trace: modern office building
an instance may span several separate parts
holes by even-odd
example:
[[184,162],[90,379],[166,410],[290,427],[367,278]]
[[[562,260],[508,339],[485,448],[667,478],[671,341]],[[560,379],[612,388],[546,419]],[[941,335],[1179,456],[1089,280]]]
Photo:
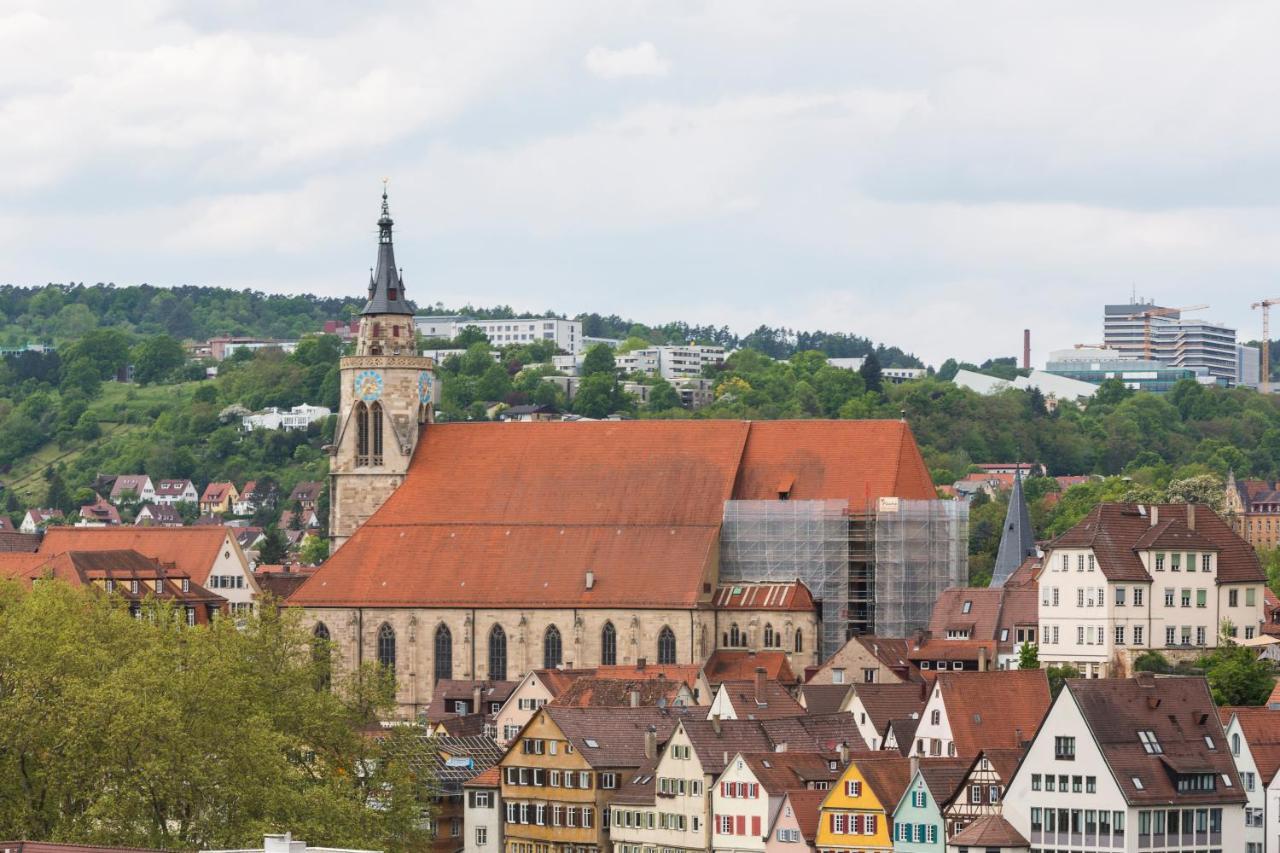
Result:
[[1180,379],[1199,379],[1207,384],[1215,381],[1206,369],[1197,370],[1186,367],[1175,367],[1159,361],[1139,358],[1125,357],[1117,350],[1094,347],[1080,347],[1072,349],[1052,351],[1046,364],[1046,372],[1059,376],[1096,384],[1112,379],[1119,379],[1130,389],[1161,393],[1168,392]]
[[1240,384],[1239,363],[1235,329],[1207,320],[1183,318],[1179,310],[1137,301],[1104,306],[1104,343],[1106,348],[1118,351],[1122,357],[1157,361],[1166,365],[1189,368],[1198,372],[1203,368],[1216,384],[1231,385]]
[[581,322],[551,317],[533,317],[481,320],[459,315],[431,316],[414,316],[415,329],[420,337],[441,340],[450,340],[458,336],[464,328],[475,327],[482,331],[494,347],[502,347],[514,344],[526,344],[544,340],[553,341],[559,349],[569,353],[580,353],[584,348]]

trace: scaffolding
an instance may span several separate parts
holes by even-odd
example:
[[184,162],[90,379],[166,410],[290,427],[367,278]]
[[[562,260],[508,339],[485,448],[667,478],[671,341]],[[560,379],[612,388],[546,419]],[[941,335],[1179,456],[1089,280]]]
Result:
[[968,573],[968,503],[962,501],[913,500],[886,498],[879,501],[874,521],[874,633],[888,637],[905,637],[915,630],[927,627],[934,603],[946,588],[966,585]]
[[722,581],[783,582],[802,580],[822,605],[822,658],[826,659],[844,644],[848,617],[847,588],[849,553],[849,514],[847,501],[833,500],[796,501],[747,501],[731,500],[725,502],[721,539],[720,574]]
[[720,575],[722,582],[774,582],[803,581],[820,603],[822,624],[821,653],[824,660],[833,654],[852,636],[869,632],[888,637],[904,637],[929,623],[933,605],[943,589],[967,583],[968,505],[962,501],[938,501],[883,498],[863,511],[851,513],[848,500],[784,501],[725,501],[721,532]]

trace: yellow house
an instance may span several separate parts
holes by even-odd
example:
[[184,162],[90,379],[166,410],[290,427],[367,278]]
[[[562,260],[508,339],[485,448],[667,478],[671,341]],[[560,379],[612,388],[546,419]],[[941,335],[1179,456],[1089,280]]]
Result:
[[815,845],[818,851],[892,851],[892,815],[911,777],[911,763],[909,759],[898,756],[873,753],[854,757],[822,803]]

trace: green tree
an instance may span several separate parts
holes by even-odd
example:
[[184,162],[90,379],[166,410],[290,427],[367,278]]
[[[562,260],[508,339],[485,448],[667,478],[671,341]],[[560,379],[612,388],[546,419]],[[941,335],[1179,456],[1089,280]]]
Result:
[[867,391],[878,393],[882,392],[882,370],[879,360],[874,352],[869,352],[859,370],[860,375]]
[[273,524],[264,531],[263,540],[259,545],[258,552],[258,561],[262,564],[274,565],[283,563],[287,555],[287,541],[283,533]]
[[95,398],[100,392],[101,380],[98,368],[86,357],[80,357],[64,365],[61,387],[64,391],[75,390],[82,392],[87,398]]
[[1024,642],[1019,648],[1019,669],[1036,669],[1040,668],[1040,664],[1038,656],[1038,645],[1028,642]]
[[185,362],[185,352],[180,342],[167,335],[157,335],[144,339],[132,349],[131,356],[134,367],[134,380],[144,385],[159,382],[167,378]]
[[50,468],[47,473],[47,489],[44,501],[44,508],[60,509],[69,514],[75,508],[71,496],[59,470]]
[[607,372],[599,372],[582,378],[573,401],[573,411],[586,417],[601,418],[626,408],[628,402],[615,376]]
[[1052,665],[1047,668],[1047,675],[1049,682],[1052,697],[1056,698],[1065,685],[1065,679],[1080,678],[1080,672],[1077,668],[1070,664],[1063,664],[1061,665]]
[[1133,664],[1133,669],[1138,672],[1150,672],[1160,674],[1166,674],[1172,672],[1173,668],[1167,658],[1159,652],[1154,650],[1149,650],[1136,657]]
[[1235,705],[1250,706],[1264,704],[1275,685],[1274,669],[1269,662],[1259,660],[1255,650],[1250,647],[1227,643],[1197,660],[1197,667],[1203,670],[1210,685],[1215,703],[1219,705]]
[[129,364],[131,337],[120,329],[102,328],[88,333],[67,348],[64,357],[69,364],[82,358],[97,368],[100,379],[107,380],[113,378]]
[[680,408],[682,404],[679,394],[670,383],[659,378],[650,387],[646,408],[650,411],[663,411]]
[[329,554],[329,546],[327,541],[318,536],[309,534],[303,538],[299,554],[299,560],[305,565],[315,566],[321,564]]
[[597,344],[589,348],[582,361],[580,372],[583,378],[599,374],[607,374],[612,377],[616,375],[616,363],[612,349],[604,344]]

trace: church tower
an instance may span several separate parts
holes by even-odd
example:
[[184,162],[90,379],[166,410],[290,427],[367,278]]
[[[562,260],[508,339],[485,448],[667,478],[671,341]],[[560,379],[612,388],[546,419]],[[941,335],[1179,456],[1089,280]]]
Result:
[[340,359],[340,397],[339,420],[330,454],[330,522],[331,550],[340,547],[383,503],[404,479],[421,431],[433,418],[433,404],[436,388],[433,359],[418,355],[412,310],[405,297],[403,281],[395,262],[388,199],[384,186],[380,219],[377,262],[368,286],[368,300],[361,313],[355,354]]

